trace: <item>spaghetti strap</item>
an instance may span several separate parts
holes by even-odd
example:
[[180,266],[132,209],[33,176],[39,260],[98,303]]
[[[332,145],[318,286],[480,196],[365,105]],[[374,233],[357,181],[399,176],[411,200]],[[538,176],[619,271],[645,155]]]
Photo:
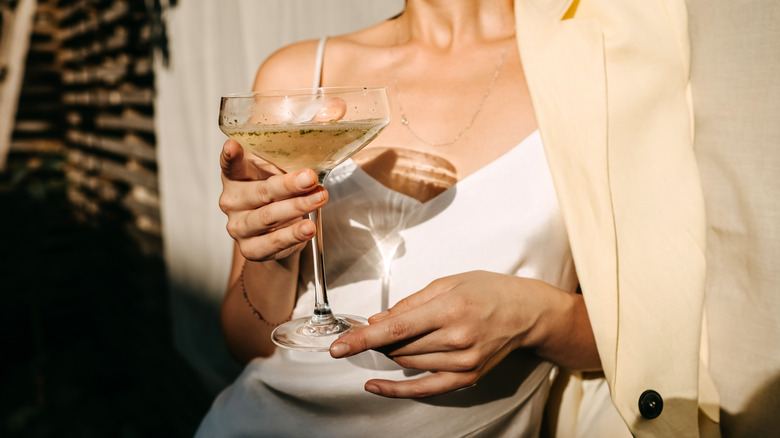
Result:
[[324,54],[324,50],[327,37],[322,37],[319,41],[317,49],[315,69],[314,75],[313,88],[317,88],[321,86]]

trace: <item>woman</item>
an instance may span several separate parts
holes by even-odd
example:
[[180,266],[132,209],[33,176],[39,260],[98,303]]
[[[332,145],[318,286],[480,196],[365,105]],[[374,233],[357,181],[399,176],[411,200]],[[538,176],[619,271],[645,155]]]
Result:
[[[362,436],[379,431],[383,436],[538,436],[555,363],[570,370],[599,370],[601,365],[582,296],[575,292],[578,283],[517,49],[513,1],[452,1],[410,0],[400,17],[357,32],[327,39],[319,67],[317,41],[298,43],[276,52],[258,71],[255,90],[305,87],[315,85],[388,85],[394,120],[381,136],[332,174],[327,190],[317,187],[314,173],[306,169],[286,176],[245,155],[235,142],[226,141],[221,158],[224,188],[219,204],[228,216],[228,230],[236,242],[233,266],[223,308],[223,328],[231,351],[249,365],[235,383],[221,395],[199,429],[200,436],[302,436]],[[403,253],[394,263],[389,301],[396,305],[370,319],[371,327],[344,336],[331,347],[331,356],[280,351],[270,341],[270,331],[281,321],[309,313],[312,300],[304,247],[314,233],[314,224],[299,217],[323,206],[326,241],[338,231],[340,240],[327,249],[331,304],[341,313],[369,314],[383,311],[378,291],[373,310],[365,301],[340,297],[363,297],[381,289],[377,281],[365,283],[365,271],[335,248],[362,244],[361,232],[326,227],[356,212],[350,201],[399,193],[419,204],[403,237]],[[595,409],[580,408],[579,415],[594,424],[620,424],[610,405],[603,380],[596,379],[587,395]],[[430,183],[405,164],[430,155],[443,176]],[[392,362],[373,351],[379,348]]]

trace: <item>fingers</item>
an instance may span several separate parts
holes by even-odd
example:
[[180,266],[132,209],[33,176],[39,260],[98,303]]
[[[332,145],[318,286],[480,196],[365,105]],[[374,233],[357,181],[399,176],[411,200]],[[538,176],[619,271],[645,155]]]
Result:
[[[301,217],[325,205],[328,198],[327,190],[317,184],[316,174],[310,169],[304,169],[292,174],[275,175],[261,181],[234,181],[227,177],[239,175],[242,171],[236,171],[232,164],[227,163],[223,170],[223,191],[219,199],[219,206],[228,217],[227,229],[229,234],[241,244],[243,251],[248,251],[241,239],[248,239],[265,234],[270,240],[262,245],[266,247],[285,247],[290,244],[297,244],[299,239],[309,240],[313,235],[312,223],[303,224],[298,227],[278,233],[280,228],[300,221]],[[251,251],[257,252],[257,247]]]
[[392,307],[386,311],[369,317],[369,323],[373,324],[383,320],[391,316],[397,315],[410,310],[421,306],[445,291],[450,290],[451,286],[443,279],[437,279],[421,290],[400,300]]
[[480,354],[477,349],[465,349],[463,350],[452,350],[413,355],[405,355],[391,356],[390,358],[399,365],[407,369],[425,370],[450,372],[465,373],[481,369],[488,359]]
[[[274,175],[267,179],[258,181],[243,181],[239,183],[230,179],[223,168],[223,191],[219,201],[223,212],[254,209],[267,204],[310,193],[319,188],[316,175],[311,169],[303,169],[292,174]],[[238,173],[246,174],[231,168],[226,170],[234,175]],[[322,198],[308,199],[320,205]],[[313,210],[306,208],[304,214]]]
[[243,148],[236,141],[228,140],[224,144],[220,159],[222,172],[223,190],[219,200],[220,209],[228,216],[227,229],[229,235],[235,239],[244,257],[251,260],[260,261],[283,258],[300,248],[315,235],[315,225],[309,220],[301,220],[303,216],[325,205],[328,198],[327,190],[318,185],[317,175],[310,169],[305,169],[289,174],[277,174],[265,164],[257,162],[244,154]]
[[399,381],[384,380],[378,379],[369,380],[365,385],[365,390],[371,393],[391,398],[419,398],[432,396],[448,392],[475,384],[480,376],[476,373],[462,373],[436,372],[418,379]]
[[262,261],[286,257],[296,250],[301,249],[303,245],[315,236],[315,224],[310,220],[301,218],[306,214],[325,205],[328,199],[326,190],[318,186],[312,192],[305,195],[270,203],[258,208],[241,211],[227,211],[228,218],[227,231],[238,243],[242,253],[249,260]]
[[350,356],[371,349],[394,350],[402,346],[415,341],[420,337],[441,328],[440,318],[436,317],[438,306],[432,305],[425,308],[416,307],[406,311],[375,322],[368,326],[351,331],[340,337],[331,345],[330,352],[332,357],[337,358]]
[[266,179],[273,175],[284,174],[280,169],[252,153],[247,153],[241,145],[232,139],[228,139],[224,144],[220,157],[220,166],[222,170],[223,180],[242,181],[253,181]]
[[265,261],[284,258],[301,248],[305,243],[313,238],[315,234],[315,227],[312,221],[299,219],[296,223],[288,225],[262,235],[244,239],[236,239],[239,245],[240,252],[246,259],[256,261]]
[[[321,187],[316,187],[313,191],[303,196],[277,200],[272,198],[266,204],[259,207],[254,207],[247,205],[247,201],[240,199],[236,199],[236,204],[226,207],[229,216],[227,229],[232,238],[247,238],[267,233],[299,219],[312,211],[325,205],[328,198],[327,190]],[[238,211],[240,214],[229,214],[233,211]]]
[[243,149],[238,142],[231,139],[228,139],[223,145],[222,151],[220,155],[220,165],[224,176],[229,179],[234,180],[244,180],[249,177],[246,168]]
[[380,349],[387,355],[401,350],[406,354],[428,348],[434,351],[450,348],[450,343],[442,342],[442,333],[429,334],[442,327],[446,319],[457,315],[463,305],[457,299],[446,301],[436,299],[439,295],[452,289],[458,283],[450,278],[436,280],[421,290],[403,299],[387,311],[373,316],[369,320],[370,325],[347,333],[336,340],[331,346],[331,355],[335,358],[350,356],[369,349]]

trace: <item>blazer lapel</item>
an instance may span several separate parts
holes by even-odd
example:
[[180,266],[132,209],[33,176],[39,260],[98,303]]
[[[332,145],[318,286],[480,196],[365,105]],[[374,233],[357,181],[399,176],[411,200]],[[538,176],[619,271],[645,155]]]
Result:
[[[607,141],[607,94],[603,38],[601,26],[596,19],[563,19],[572,2],[564,1],[517,1],[515,6],[518,44],[548,162],[569,236],[579,279],[584,291],[599,291],[584,295],[601,357],[614,359],[618,332],[618,302],[616,240],[609,181]],[[605,360],[602,365],[606,376],[614,376],[614,360]]]

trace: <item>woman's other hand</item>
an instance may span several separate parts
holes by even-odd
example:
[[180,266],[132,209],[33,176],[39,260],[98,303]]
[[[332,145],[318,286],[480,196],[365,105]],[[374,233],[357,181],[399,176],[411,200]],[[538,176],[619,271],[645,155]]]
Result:
[[228,217],[227,232],[238,244],[241,253],[247,260],[260,261],[279,260],[301,250],[315,234],[315,226],[313,222],[302,217],[327,203],[327,191],[317,184],[317,175],[310,169],[305,169],[286,175],[266,162],[250,154],[245,154],[243,148],[233,140],[227,140],[220,155],[223,189],[219,202],[220,208]]
[[600,365],[592,332],[581,295],[569,293],[541,281],[481,271],[473,271],[436,280],[420,291],[404,299],[387,311],[369,318],[370,326],[347,333],[334,342],[330,350],[333,357],[347,357],[369,349],[379,350],[403,367],[434,372],[418,379],[398,381],[374,379],[364,384],[367,391],[387,397],[414,398],[436,395],[475,384],[482,376],[498,364],[508,353],[517,348],[530,348],[540,356],[564,366],[580,369],[598,369]]

